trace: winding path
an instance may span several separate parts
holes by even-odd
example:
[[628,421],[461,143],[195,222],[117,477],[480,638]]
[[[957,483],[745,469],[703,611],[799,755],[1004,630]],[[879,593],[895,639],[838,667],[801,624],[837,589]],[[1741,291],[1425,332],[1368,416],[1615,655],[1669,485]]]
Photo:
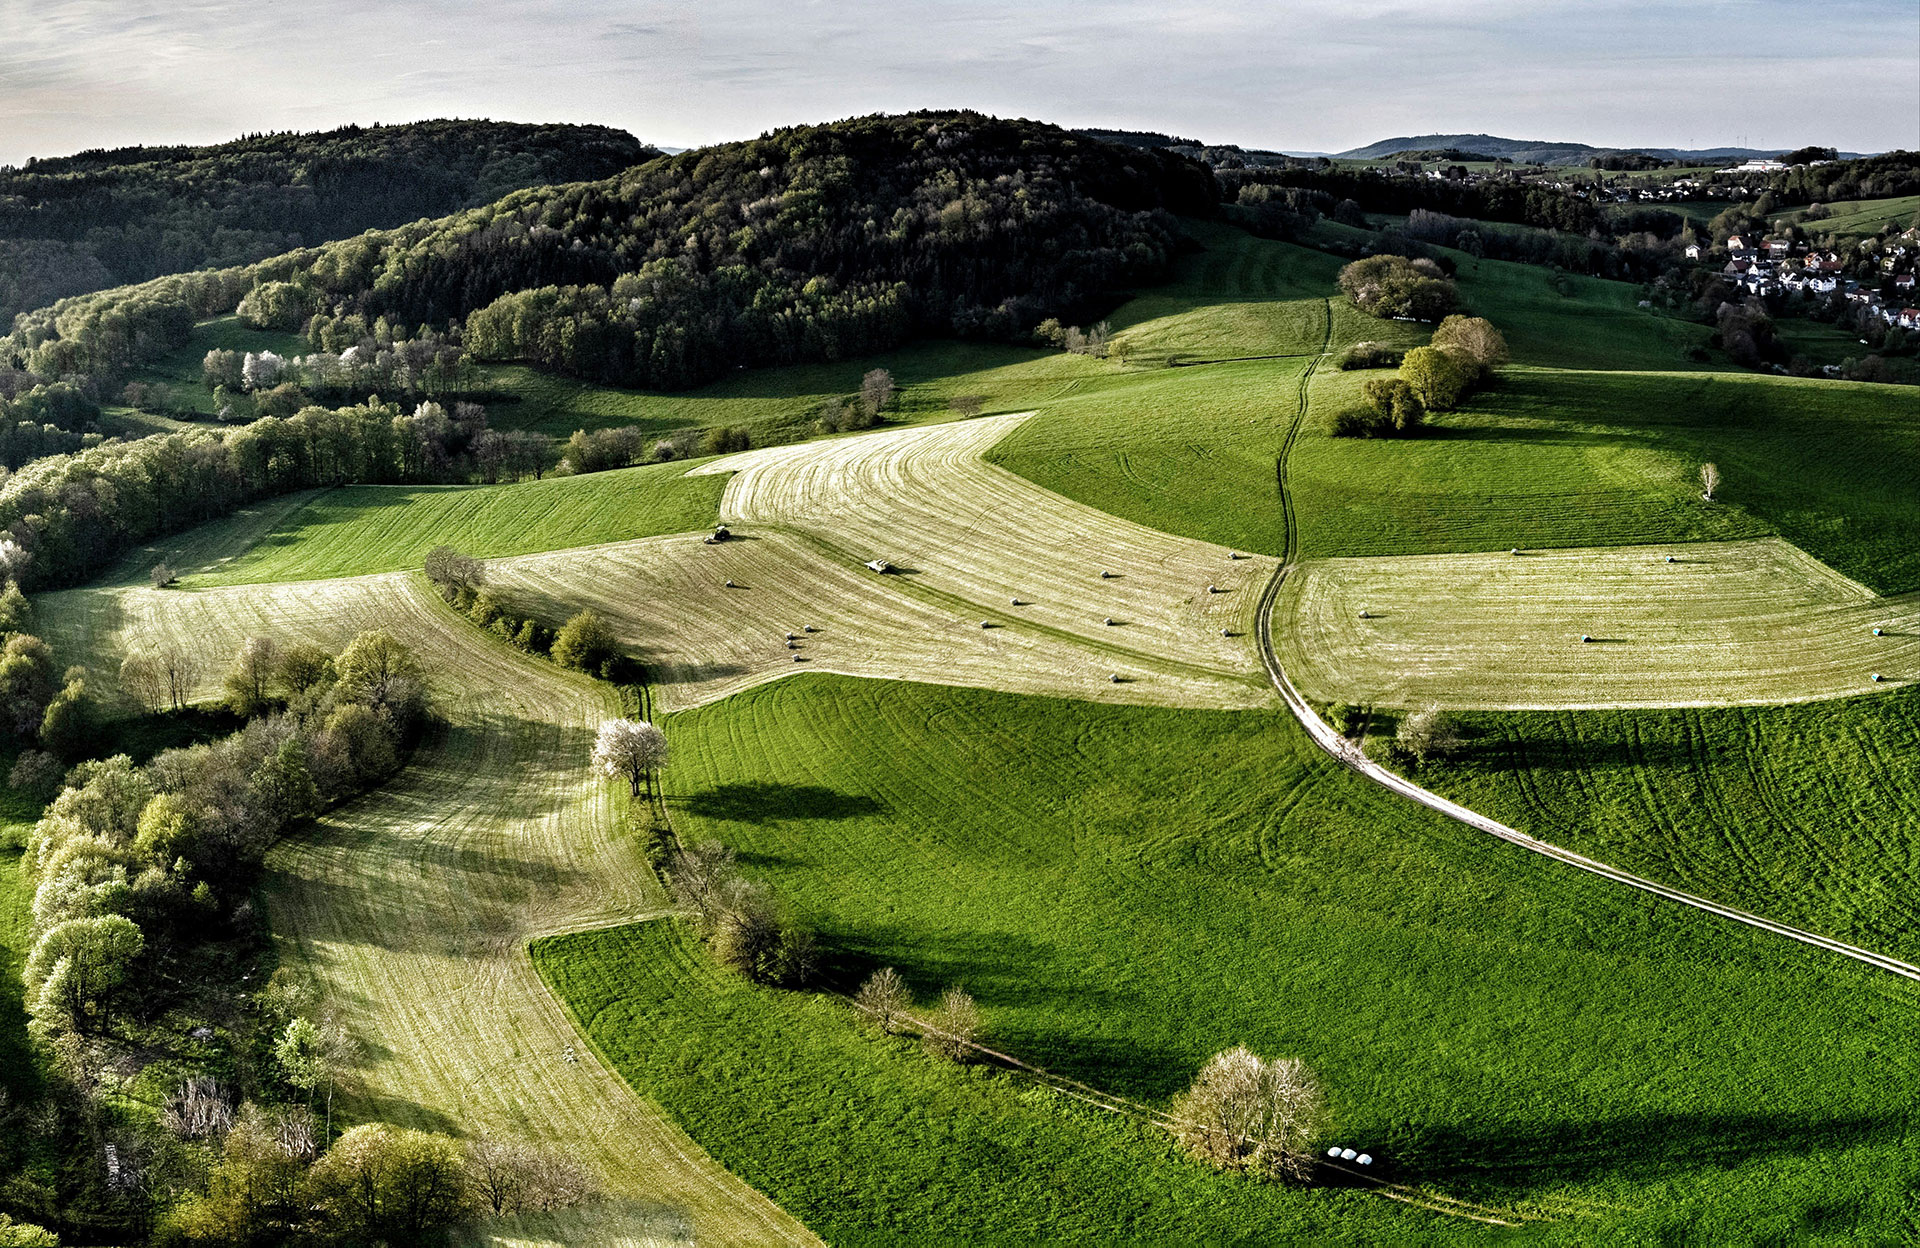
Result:
[[1612,881],[1724,918],[1827,951],[1910,980],[1920,981],[1920,966],[1774,921],[1655,882],[1521,832],[1434,793],[1366,757],[1362,751],[1323,721],[1295,686],[1279,662],[1273,642],[1272,620],[1277,599],[1288,577],[1297,565],[1297,525],[1287,478],[1287,461],[1307,413],[1309,384],[1317,361],[1303,375],[1298,406],[1284,439],[1276,471],[1286,525],[1286,544],[1283,557],[1264,588],[1256,614],[1255,632],[1261,659],[1276,691],[1316,745],[1348,769],[1398,795],[1488,835]]

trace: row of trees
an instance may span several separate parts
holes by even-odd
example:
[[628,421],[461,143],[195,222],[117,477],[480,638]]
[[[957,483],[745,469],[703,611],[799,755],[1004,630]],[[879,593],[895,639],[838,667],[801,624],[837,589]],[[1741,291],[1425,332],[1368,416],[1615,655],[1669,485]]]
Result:
[[73,454],[34,461],[0,481],[0,541],[11,541],[25,565],[15,574],[28,586],[70,584],[91,577],[133,545],[225,515],[260,498],[300,489],[354,483],[435,483],[539,476],[550,452],[544,436],[487,430],[483,411],[473,404],[420,403],[409,413],[396,404],[373,401],[345,408],[306,407],[288,418],[266,417],[234,430],[194,430],[154,435],[131,442],[109,441]]

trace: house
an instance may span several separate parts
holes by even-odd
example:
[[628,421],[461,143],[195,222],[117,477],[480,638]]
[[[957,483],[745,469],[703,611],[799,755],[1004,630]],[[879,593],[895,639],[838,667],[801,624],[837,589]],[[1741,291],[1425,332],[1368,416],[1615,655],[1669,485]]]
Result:
[[1697,242],[1693,242],[1686,245],[1684,252],[1687,259],[1692,260],[1696,260],[1700,259],[1703,253],[1703,248],[1701,244]]
[[1771,238],[1764,241],[1764,246],[1770,256],[1777,258],[1784,258],[1791,252],[1791,240],[1784,238]]
[[1752,267],[1752,262],[1745,259],[1731,259],[1724,267],[1723,272],[1734,275],[1743,275]]
[[1920,308],[1902,308],[1899,312],[1897,318],[1897,324],[1904,329],[1920,329]]
[[1734,234],[1728,238],[1726,245],[1730,251],[1737,252],[1749,250],[1749,241],[1744,235]]
[[1893,285],[1896,290],[1909,291],[1915,289],[1916,281],[1915,275],[1911,273],[1903,273],[1895,276],[1893,280]]

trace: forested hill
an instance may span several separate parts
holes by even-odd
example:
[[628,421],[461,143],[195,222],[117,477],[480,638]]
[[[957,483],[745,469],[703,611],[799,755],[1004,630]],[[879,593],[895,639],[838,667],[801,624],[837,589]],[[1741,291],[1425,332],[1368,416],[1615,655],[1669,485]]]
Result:
[[315,134],[266,134],[208,147],[135,147],[33,161],[20,168],[0,168],[0,328],[17,313],[63,297],[206,267],[243,265],[302,247],[490,202],[528,186],[602,179],[659,154],[625,132],[604,127],[439,120],[398,126],[352,127]]
[[743,365],[851,358],[925,332],[1011,337],[1047,317],[1097,312],[1102,296],[1162,275],[1180,237],[1172,214],[1212,213],[1219,193],[1211,171],[1180,156],[1108,144],[1041,123],[942,113],[853,119],[660,158],[604,181],[521,191],[485,208],[364,235],[227,273],[178,278],[75,300],[23,317],[0,347],[0,360],[43,377],[84,374],[106,383],[132,363],[183,341],[192,320],[234,309],[255,322],[308,331],[315,341],[354,341],[382,318],[396,326],[462,324],[467,352],[481,359],[524,359],[574,375],[651,387],[688,387]]

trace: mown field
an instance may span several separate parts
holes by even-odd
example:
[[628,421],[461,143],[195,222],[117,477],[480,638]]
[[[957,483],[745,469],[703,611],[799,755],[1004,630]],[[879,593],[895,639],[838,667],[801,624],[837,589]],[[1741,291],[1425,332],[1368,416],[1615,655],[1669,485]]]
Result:
[[610,1199],[583,1210],[484,1224],[476,1242],[670,1245],[690,1237],[736,1244],[812,1242],[797,1224],[704,1156],[678,1129],[595,1061],[569,1060],[576,1034],[525,958],[525,942],[535,934],[630,920],[660,911],[660,887],[622,824],[612,791],[588,766],[594,728],[619,708],[613,688],[515,652],[453,614],[412,574],[186,591],[94,588],[43,595],[38,603],[42,632],[60,655],[110,673],[128,650],[176,645],[201,659],[197,698],[217,698],[221,674],[244,638],[258,635],[338,649],[360,629],[387,628],[419,656],[444,726],[428,738],[396,781],[335,809],[274,847],[262,888],[281,963],[302,967],[366,1048],[345,1115],[452,1133],[490,1131],[562,1148],[605,1177]]
[[[850,986],[876,964],[900,966],[923,1002],[959,982],[982,1002],[994,1045],[1062,1074],[1163,1104],[1211,1051],[1236,1043],[1308,1059],[1327,1081],[1335,1120],[1329,1138],[1373,1149],[1405,1179],[1535,1220],[1543,1242],[1860,1242],[1899,1233],[1911,1124],[1900,1106],[1915,1075],[1912,987],[1567,871],[1389,799],[1317,754],[1284,712],[1167,711],[808,675],[668,718],[677,753],[667,780],[682,837],[717,836],[829,941],[835,981]],[[1122,1242],[1429,1241],[1482,1237],[1487,1229],[1333,1191],[1295,1192],[1207,1174],[1146,1133],[1090,1118],[1016,1084],[943,1070],[898,1044],[858,1038],[844,1006],[717,979],[669,929],[653,926],[542,943],[537,960],[603,1052],[721,1161],[835,1242],[1005,1242],[1087,1237]]]

